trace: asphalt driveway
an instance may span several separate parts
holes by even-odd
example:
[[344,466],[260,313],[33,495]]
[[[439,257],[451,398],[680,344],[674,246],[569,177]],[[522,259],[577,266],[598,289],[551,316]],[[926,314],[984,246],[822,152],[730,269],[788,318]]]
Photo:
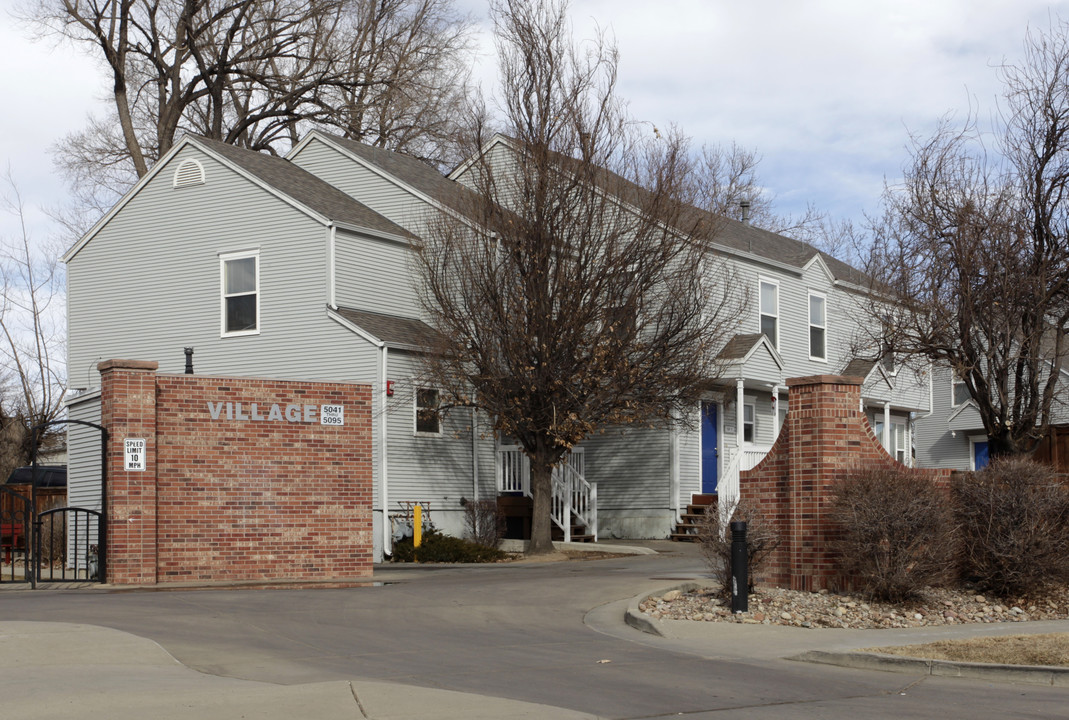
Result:
[[770,632],[739,637],[739,627],[699,622],[692,637],[647,636],[623,624],[623,609],[628,598],[706,575],[694,549],[665,543],[659,555],[559,563],[480,566],[376,568],[377,586],[330,590],[221,590],[152,592],[50,591],[0,593],[0,619],[78,623],[114,628],[156,641],[185,666],[211,675],[286,685],[362,680],[441,689],[553,706],[608,718],[860,718],[1059,718],[1069,716],[1069,690],[895,674],[799,663],[780,659],[812,641],[813,648],[828,644],[834,630],[803,630],[811,636]]

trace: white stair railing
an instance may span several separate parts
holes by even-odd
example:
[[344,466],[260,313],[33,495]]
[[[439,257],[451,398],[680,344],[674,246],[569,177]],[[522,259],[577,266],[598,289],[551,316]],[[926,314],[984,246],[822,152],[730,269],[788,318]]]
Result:
[[740,472],[753,469],[763,460],[770,450],[770,446],[755,446],[745,446],[741,451],[735,450],[723,474],[718,480],[717,486],[718,496],[718,506],[722,531],[726,532],[727,525],[740,497]]
[[563,530],[565,542],[571,542],[571,528],[573,515],[585,528],[587,533],[593,536],[595,543],[598,537],[597,516],[597,487],[595,483],[591,483],[569,463],[554,469],[553,476],[553,496],[551,502],[551,515],[555,524]]
[[[596,541],[598,536],[597,513],[597,485],[586,480],[583,473],[584,459],[581,449],[569,456],[567,461],[552,472],[551,519],[563,531],[565,542],[570,542],[573,519],[577,520]],[[526,496],[531,497],[529,460],[517,446],[500,446],[499,454],[498,492],[521,493]]]

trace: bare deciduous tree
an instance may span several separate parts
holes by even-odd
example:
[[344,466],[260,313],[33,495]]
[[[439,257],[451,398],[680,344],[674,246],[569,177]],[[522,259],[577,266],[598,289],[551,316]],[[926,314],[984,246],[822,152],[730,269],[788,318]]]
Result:
[[[89,45],[106,66],[112,81],[113,114],[66,138],[58,147],[59,164],[94,207],[107,206],[169,148],[181,133],[190,132],[256,150],[282,151],[309,125],[329,126],[345,136],[444,163],[457,159],[450,149],[459,105],[466,93],[469,22],[454,10],[451,0],[36,0],[26,14],[45,31]],[[103,179],[104,198],[97,196]]]
[[884,329],[883,342],[896,352],[952,368],[976,402],[994,456],[1031,453],[1046,433],[1059,393],[1065,393],[1066,334],[1069,325],[1069,25],[1061,23],[1044,33],[1028,33],[1022,63],[1000,68],[1004,87],[1003,105],[988,143],[972,121],[959,128],[946,118],[930,139],[913,139],[912,160],[901,185],[886,190],[884,215],[876,225],[870,273],[880,284],[876,291],[897,301],[897,311],[884,304],[874,308]]
[[[65,333],[63,307],[63,282],[56,258],[59,254],[37,246],[31,239],[25,223],[25,210],[16,183],[7,175],[7,189],[3,196],[5,209],[18,218],[22,232],[18,238],[3,238],[0,244],[0,371],[3,375],[3,390],[0,401],[0,465],[7,464],[4,479],[12,468],[29,463],[33,449],[30,429],[56,419],[62,414],[66,382],[63,356]],[[37,440],[56,434],[54,430],[46,430]]]
[[428,359],[430,376],[457,401],[474,401],[490,415],[497,435],[515,438],[530,461],[534,512],[530,554],[551,552],[551,472],[586,436],[612,426],[665,425],[693,414],[697,399],[717,375],[715,354],[735,329],[742,293],[710,251],[709,241],[717,228],[716,217],[695,207],[704,186],[685,141],[676,132],[655,138],[630,121],[615,93],[617,54],[601,37],[583,46],[574,45],[567,28],[566,3],[501,0],[492,4],[502,70],[502,105],[508,137],[488,150],[492,132],[477,121],[470,135],[473,158],[458,177],[473,190],[464,220],[445,216],[419,246],[417,261],[424,283],[424,305],[442,340]]

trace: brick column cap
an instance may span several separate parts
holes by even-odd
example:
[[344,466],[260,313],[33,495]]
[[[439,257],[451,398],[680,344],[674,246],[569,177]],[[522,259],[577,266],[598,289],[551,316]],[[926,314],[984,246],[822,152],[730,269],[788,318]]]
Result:
[[127,370],[147,372],[155,372],[159,368],[159,363],[155,361],[143,361],[123,359],[110,359],[97,364],[97,370],[101,373],[113,370]]
[[787,378],[786,382],[787,388],[806,385],[824,385],[828,384],[851,385],[855,385],[860,386],[864,384],[864,378],[860,376],[821,375]]

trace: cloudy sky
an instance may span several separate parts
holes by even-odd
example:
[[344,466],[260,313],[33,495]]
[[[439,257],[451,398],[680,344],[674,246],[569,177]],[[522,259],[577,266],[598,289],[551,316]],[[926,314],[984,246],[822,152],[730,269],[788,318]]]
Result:
[[[956,110],[960,118],[971,103],[985,115],[994,110],[998,91],[997,64],[1018,58],[1027,27],[1045,29],[1059,16],[1069,19],[1069,2],[1036,2],[1029,0],[712,0],[573,0],[571,11],[577,37],[588,36],[596,25],[613,33],[621,52],[620,89],[635,116],[661,127],[676,123],[699,144],[735,142],[758,151],[763,158],[759,173],[781,212],[802,212],[808,202],[838,218],[858,219],[876,209],[885,178],[892,181],[901,173],[909,131],[926,134],[942,114]],[[8,15],[16,0],[0,0],[0,170],[10,170],[22,193],[35,238],[50,232],[42,210],[59,202],[65,192],[48,152],[56,141],[105,108],[108,82],[97,62],[77,49],[47,40],[32,42],[31,32]],[[478,77],[493,77],[492,41],[485,23]],[[460,6],[485,19],[485,0],[458,0]],[[9,215],[1,214],[0,235],[9,237],[18,230]]]

